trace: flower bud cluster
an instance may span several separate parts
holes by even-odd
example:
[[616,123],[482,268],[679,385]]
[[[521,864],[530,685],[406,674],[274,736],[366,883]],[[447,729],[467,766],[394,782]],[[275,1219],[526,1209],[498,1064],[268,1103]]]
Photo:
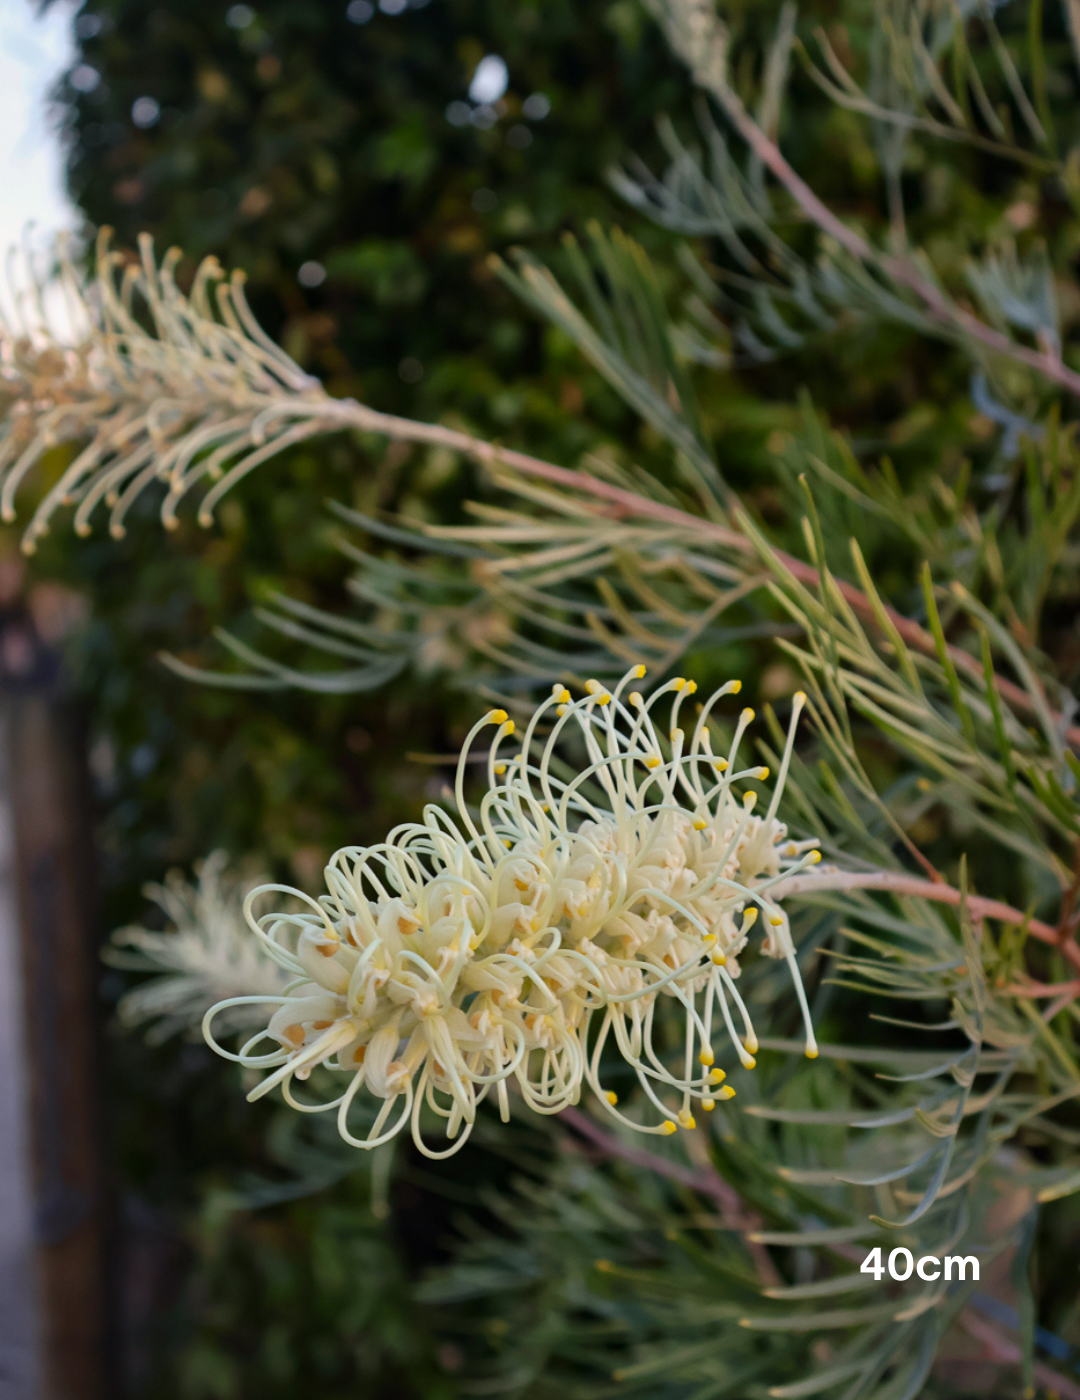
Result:
[[[336,1111],[340,1136],[359,1148],[375,1148],[409,1124],[417,1146],[429,1157],[449,1156],[467,1140],[480,1102],[493,1092],[505,1118],[511,1079],[533,1111],[552,1115],[577,1102],[587,1084],[615,1118],[644,1133],[668,1133],[695,1125],[692,1108],[734,1096],[714,1062],[713,1037],[722,1025],[743,1064],[752,1068],[758,1041],[738,986],[739,960],[755,927],[765,931],[762,952],[788,962],[806,1022],[807,1054],[817,1051],[785,913],[775,896],[784,880],[821,860],[813,842],[791,840],[776,814],[804,696],[797,696],[780,771],[767,811],[757,814],[755,790],[737,791],[740,780],[769,778],[763,766],[738,767],[738,750],[754,712],[742,710],[729,751],[714,753],[708,718],[717,701],[741,688],[731,681],[697,709],[691,729],[680,727],[680,710],[697,686],[677,678],[645,697],[625,690],[645,669],[637,666],[610,692],[593,680],[577,700],[561,685],[536,709],[513,753],[503,752],[516,727],[502,710],[491,711],[473,728],[463,748],[456,780],[457,821],[437,806],[426,807],[422,822],[398,827],[378,846],[338,850],[326,869],[327,893],[318,902],[283,886],[263,886],[250,894],[244,912],[266,951],[293,979],[284,995],[229,999],[208,1012],[203,1031],[218,1053],[268,1073],[248,1097],[255,1100],[280,1084],[287,1102],[304,1111]],[[611,1044],[630,1066],[659,1121],[644,1123],[626,1117],[602,1082],[603,1051]],[[236,1054],[221,1049],[210,1034],[214,1015],[239,1003],[270,1003],[269,1023]],[[477,811],[465,803],[464,778],[470,748],[482,728],[497,726],[487,759],[488,786]],[[686,1030],[675,1065],[658,1048],[661,998],[679,1011]],[[338,1095],[310,1103],[296,1088],[320,1065],[341,1085]],[[420,1133],[423,1110],[443,1120],[449,1147],[433,1150]],[[291,895],[294,911],[254,915],[253,903],[273,890]],[[557,759],[559,747],[574,735],[586,758],[575,773]],[[352,1110],[361,1090],[376,1102],[374,1116]],[[660,701],[671,710],[662,735],[654,718]]]

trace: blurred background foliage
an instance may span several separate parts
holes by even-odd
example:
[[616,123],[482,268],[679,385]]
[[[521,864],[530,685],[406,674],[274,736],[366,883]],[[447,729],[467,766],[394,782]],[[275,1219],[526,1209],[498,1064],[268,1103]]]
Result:
[[[565,273],[564,233],[621,224],[656,258],[662,296],[675,308],[692,290],[675,254],[680,237],[633,211],[605,178],[633,155],[655,170],[664,166],[663,115],[690,141],[697,126],[691,87],[655,24],[634,0],[431,0],[427,3],[264,0],[258,6],[97,0],[77,11],[78,60],[55,95],[69,146],[70,187],[91,225],[111,224],[126,247],[141,231],[248,272],[252,305],[271,334],[332,392],[427,421],[443,421],[562,464],[632,463],[672,485],[669,450],[556,328],[514,295],[488,261],[521,245]],[[781,1375],[767,1334],[733,1327],[756,1262],[748,1246],[703,1225],[701,1197],[642,1171],[596,1163],[564,1127],[485,1124],[466,1153],[433,1173],[405,1149],[360,1164],[265,1102],[250,1108],[200,1043],[137,1044],[109,1025],[109,1138],[121,1233],[126,1384],[132,1397],[290,1397],[314,1385],[326,1396],[436,1400],[459,1394],[634,1394],[690,1400],[798,1381],[817,1341],[787,1338]],[[103,932],[144,916],[143,883],[216,850],[257,854],[278,874],[311,889],[337,845],[374,840],[440,790],[442,768],[410,756],[452,754],[476,706],[453,689],[409,673],[374,695],[265,694],[191,687],[153,661],[161,647],[196,662],[217,656],[205,643],[215,625],[263,641],[252,611],[277,588],[332,610],[350,603],[347,563],[333,545],[325,500],[453,523],[479,474],[447,455],[341,434],[275,460],[223,505],[214,530],[162,534],[148,502],[124,543],[57,537],[41,550],[34,574],[66,582],[90,601],[70,646],[72,675],[90,711]],[[905,612],[923,613],[919,566],[995,586],[1066,684],[1080,671],[1080,559],[1069,531],[1054,556],[1023,557],[1041,471],[1015,451],[1007,423],[1043,416],[1052,396],[1031,378],[1015,378],[1007,411],[956,346],[926,339],[917,326],[840,313],[827,330],[766,356],[754,334],[725,341],[723,356],[692,368],[703,437],[741,501],[780,541],[799,548],[806,455],[824,464],[813,485],[832,549],[855,532],[879,590]],[[909,144],[900,173],[909,231],[946,275],[1006,239],[1049,251],[1064,336],[1080,312],[1069,270],[1080,247],[1080,225],[1061,180],[962,143]],[[888,159],[864,118],[832,102],[796,64],[781,136],[787,157],[830,205],[876,236],[889,228]],[[1074,1331],[1076,1216],[1065,1201],[1043,1218],[1042,1321]],[[852,63],[875,57],[880,11],[865,0],[814,0],[799,17]],[[765,701],[790,693],[794,672],[772,644],[749,635],[705,656],[708,674],[736,674]],[[779,10],[763,0],[730,6],[737,80],[748,95]],[[913,819],[914,839],[951,873],[959,852],[957,822],[929,801]],[[1062,12],[1047,7],[1048,103],[1075,101],[1062,72],[1070,43]],[[702,1334],[725,1324],[733,1338],[723,1382],[694,1359]],[[485,54],[505,60],[510,85],[494,105],[468,93]],[[969,481],[1016,572],[1007,577],[965,505]],[[789,1189],[759,1182],[733,1145],[726,1166],[748,1200]],[[935,1374],[933,1394],[968,1394],[963,1355]],[[1025,7],[995,7],[1011,43]],[[853,459],[890,462],[869,487]],[[972,1391],[991,1395],[999,1377],[969,1371]],[[113,1004],[127,983],[110,970],[102,994]],[[875,755],[880,787],[895,773],[893,756]],[[1028,515],[1012,496],[1027,469]]]

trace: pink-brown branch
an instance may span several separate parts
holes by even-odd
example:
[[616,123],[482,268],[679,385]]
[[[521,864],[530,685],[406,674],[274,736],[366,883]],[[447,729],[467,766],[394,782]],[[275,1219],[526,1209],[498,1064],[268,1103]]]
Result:
[[789,164],[775,142],[754,121],[735,92],[720,77],[710,74],[706,85],[753,153],[776,177],[812,222],[861,262],[881,268],[892,280],[914,292],[934,320],[960,331],[988,349],[1027,366],[1080,397],[1080,376],[1050,350],[1042,351],[1023,346],[952,303],[908,261],[876,251],[869,242],[838,218]]
[[[893,871],[858,872],[829,871],[824,873],[793,876],[771,888],[771,896],[777,899],[830,891],[872,890],[925,899],[957,907],[965,900],[964,893],[946,883],[926,880]],[[988,918],[1026,929],[1033,937],[1058,948],[1074,967],[1080,970],[1080,948],[1071,937],[1062,935],[1062,931],[1001,901],[970,894],[965,899],[973,920]],[[1050,995],[1064,991],[1066,983],[1044,993]]]
[[[1021,1364],[1022,1354],[1018,1345],[1002,1336],[1000,1328],[988,1320],[977,1316],[970,1309],[963,1312],[959,1320],[966,1331],[984,1347],[989,1359],[999,1364]],[[1080,1400],[1080,1385],[1044,1364],[1037,1362],[1034,1367],[1036,1379],[1047,1389],[1047,1393],[1055,1393],[1063,1400]]]
[[[605,501],[615,517],[655,520],[693,533],[696,537],[748,555],[757,555],[755,544],[741,531],[694,515],[679,508],[660,503],[585,473],[558,466],[518,451],[498,446],[457,430],[388,415],[351,400],[341,400],[328,413],[332,419],[399,440],[443,446],[469,456],[493,469],[502,467]],[[906,645],[927,656],[937,655],[933,637],[917,623],[886,605],[883,610]],[[868,596],[843,580],[834,580],[845,601],[863,621],[877,627],[877,616]],[[1037,713],[1032,697],[1021,687],[1001,676],[995,676],[996,691],[1011,707],[1025,714]],[[821,580],[817,567],[781,550],[775,550],[774,558],[802,584],[817,586]],[[982,668],[977,659],[961,648],[949,645],[947,649],[955,667],[973,679],[982,680]],[[1063,726],[1064,741],[1080,750],[1080,725]],[[1051,710],[1055,723],[1061,717]]]
[[738,1192],[712,1168],[702,1169],[682,1165],[650,1151],[627,1144],[595,1123],[587,1114],[576,1108],[566,1108],[559,1115],[560,1121],[566,1123],[604,1155],[616,1158],[656,1173],[714,1200],[720,1206],[722,1227],[742,1234],[755,1263],[762,1284],[771,1285],[779,1283],[779,1276],[765,1245],[748,1237],[763,1224],[760,1217],[746,1211]]

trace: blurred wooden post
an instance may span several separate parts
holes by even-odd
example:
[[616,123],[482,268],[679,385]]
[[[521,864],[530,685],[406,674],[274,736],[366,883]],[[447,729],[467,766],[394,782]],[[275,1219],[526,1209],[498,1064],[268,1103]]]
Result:
[[89,806],[84,778],[81,727],[62,691],[56,657],[38,638],[28,614],[16,605],[0,608],[0,995],[13,1016],[0,1033],[1,1077],[7,1081],[6,1102],[0,1106],[0,1127],[14,1126],[14,1139],[0,1155],[14,1188],[14,1196],[0,1200],[4,1245],[0,1300],[11,1300],[19,1318],[0,1323],[0,1344],[14,1349],[9,1388],[0,1351],[0,1398],[19,1400],[112,1400],[106,1381],[106,1290],[95,1011],[97,972],[91,904]]

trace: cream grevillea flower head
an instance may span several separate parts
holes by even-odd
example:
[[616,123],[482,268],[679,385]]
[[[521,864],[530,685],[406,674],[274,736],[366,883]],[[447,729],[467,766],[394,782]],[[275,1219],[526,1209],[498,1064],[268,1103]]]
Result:
[[[487,713],[466,738],[456,775],[457,820],[435,805],[376,846],[338,850],[326,868],[327,893],[317,901],[285,886],[265,885],[249,894],[245,915],[265,950],[293,979],[283,995],[230,998],[208,1012],[203,1033],[220,1055],[269,1072],[248,1096],[254,1100],[280,1085],[288,1103],[303,1111],[336,1111],[340,1136],[361,1149],[379,1146],[409,1123],[415,1143],[429,1157],[449,1156],[467,1140],[480,1102],[493,1091],[505,1118],[511,1078],[532,1110],[551,1115],[577,1102],[586,1083],[615,1118],[642,1132],[663,1134],[695,1126],[692,1109],[735,1094],[714,1064],[713,1036],[722,1024],[744,1066],[753,1067],[757,1040],[737,984],[740,956],[756,923],[767,931],[761,951],[788,962],[805,1020],[808,1056],[818,1054],[786,916],[774,895],[784,879],[819,863],[815,842],[792,842],[776,816],[804,695],[797,694],[782,763],[767,811],[757,816],[755,791],[739,791],[739,780],[769,778],[764,766],[738,767],[737,754],[754,711],[743,709],[727,754],[713,752],[708,718],[717,701],[741,689],[731,681],[698,708],[691,727],[682,727],[680,711],[697,686],[676,678],[645,697],[627,687],[645,671],[636,666],[611,692],[592,680],[577,700],[561,685],[537,708],[513,750],[514,724],[501,709]],[[631,1121],[601,1084],[601,1056],[610,1043],[632,1068],[658,1122]],[[214,1041],[210,1024],[220,1011],[259,1002],[274,1008],[265,1028],[233,1055]],[[496,729],[487,757],[488,789],[476,811],[466,805],[463,781],[471,745],[489,725]],[[662,998],[685,1020],[684,1048],[672,1066],[653,1042]],[[336,1075],[342,1091],[327,1101],[309,1102],[295,1089],[318,1065]],[[450,1146],[434,1151],[420,1135],[424,1107],[443,1120]],[[254,902],[273,891],[289,894],[298,912],[253,913]],[[554,756],[572,734],[587,761],[572,777]],[[378,1108],[359,1136],[349,1123],[362,1091]],[[657,706],[669,712],[662,733]]]

